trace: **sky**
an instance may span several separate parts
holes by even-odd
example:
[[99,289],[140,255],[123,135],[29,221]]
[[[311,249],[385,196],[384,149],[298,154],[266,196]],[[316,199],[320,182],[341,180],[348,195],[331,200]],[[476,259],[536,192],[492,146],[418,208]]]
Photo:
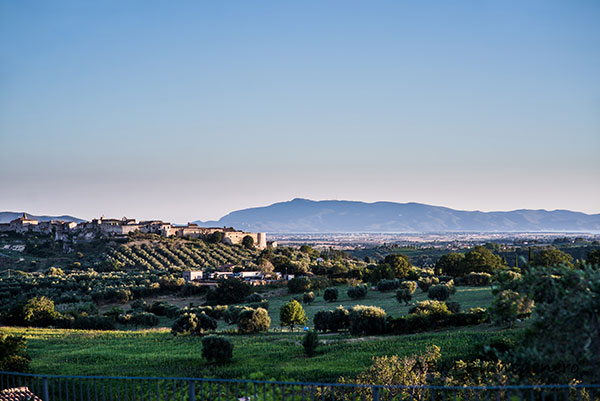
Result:
[[564,209],[600,214],[600,1],[466,1],[238,1],[216,2],[139,0],[121,1],[0,1],[0,211],[25,211],[35,214],[68,214],[83,218],[106,217],[159,218],[177,223],[216,219],[232,211],[296,198],[418,202],[465,210]]

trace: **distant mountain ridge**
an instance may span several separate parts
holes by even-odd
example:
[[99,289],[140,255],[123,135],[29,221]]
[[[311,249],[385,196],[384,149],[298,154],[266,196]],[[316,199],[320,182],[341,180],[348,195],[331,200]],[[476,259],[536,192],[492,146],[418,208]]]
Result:
[[[45,216],[47,215],[40,216],[32,215],[28,213],[27,214],[28,217],[35,220],[41,221],[60,220],[68,222],[74,222],[79,223],[87,220],[80,219],[72,216],[67,215],[55,216]],[[23,212],[0,212],[0,223],[7,223],[20,217],[23,215]]]
[[550,231],[600,232],[600,214],[589,214],[564,210],[534,210],[524,209],[502,212],[463,211],[444,207],[416,203],[370,202],[326,200],[318,201],[298,198],[290,201],[276,203],[268,206],[245,209],[232,212],[215,221],[193,221],[200,226],[230,226],[247,231],[279,233],[320,233],[353,232],[496,232]]

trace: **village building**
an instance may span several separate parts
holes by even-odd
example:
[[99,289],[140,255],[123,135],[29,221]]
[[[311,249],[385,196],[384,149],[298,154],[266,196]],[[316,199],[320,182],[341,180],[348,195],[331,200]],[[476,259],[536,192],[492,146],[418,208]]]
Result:
[[28,218],[27,214],[24,212],[22,216],[14,220],[9,223],[11,231],[15,231],[18,233],[23,233],[31,231],[32,227],[38,225],[38,221]]

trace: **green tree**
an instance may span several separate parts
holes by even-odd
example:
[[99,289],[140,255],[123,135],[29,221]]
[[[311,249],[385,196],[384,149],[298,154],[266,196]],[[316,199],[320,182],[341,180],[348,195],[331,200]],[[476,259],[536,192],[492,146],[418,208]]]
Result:
[[60,315],[55,309],[54,302],[48,298],[43,296],[41,297],[35,297],[27,301],[22,311],[22,316],[23,320],[26,325],[43,327],[44,326],[52,325]]
[[215,289],[211,291],[207,294],[207,300],[210,304],[217,305],[226,305],[239,303],[243,303],[246,297],[250,295],[252,289],[250,285],[239,279],[230,278],[221,280]]
[[587,253],[586,261],[587,263],[595,266],[600,267],[600,249],[596,249]]
[[253,237],[247,235],[243,237],[242,242],[242,246],[247,249],[254,249],[254,241]]
[[308,331],[304,336],[302,342],[303,347],[306,356],[311,357],[315,354],[318,346],[318,335],[316,331]]
[[449,275],[455,277],[463,275],[462,266],[465,256],[463,253],[450,253],[441,256],[437,261],[435,266],[436,270],[446,275]]
[[295,300],[291,300],[280,308],[280,320],[282,326],[289,326],[292,331],[295,325],[304,325],[307,319],[305,312],[303,308],[299,302]]
[[239,316],[238,321],[238,331],[245,334],[267,332],[270,326],[271,320],[266,309],[260,308],[257,309],[247,310],[242,311]]
[[224,233],[221,231],[216,231],[207,236],[207,240],[208,242],[213,243],[222,243],[224,239]]
[[403,254],[397,253],[396,254],[392,254],[385,256],[384,263],[390,266],[394,272],[394,276],[401,279],[407,277],[412,266],[411,265],[408,256]]
[[534,256],[532,265],[536,266],[551,267],[564,265],[568,267],[573,267],[572,261],[573,257],[570,255],[557,249],[545,249],[540,251]]
[[465,258],[461,264],[460,274],[456,275],[461,277],[473,272],[482,272],[491,274],[506,267],[501,258],[493,253],[485,247],[481,246],[477,246],[465,254]]

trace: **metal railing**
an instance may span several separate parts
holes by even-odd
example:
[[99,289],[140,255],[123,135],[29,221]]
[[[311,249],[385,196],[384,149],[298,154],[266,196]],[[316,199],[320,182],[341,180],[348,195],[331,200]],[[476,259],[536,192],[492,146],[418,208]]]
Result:
[[162,377],[70,376],[29,374],[9,372],[0,372],[0,401],[26,400],[37,401],[172,401],[341,401],[555,401],[600,401],[600,385],[497,386],[477,387],[437,386],[393,386],[332,383],[320,383],[192,378]]

